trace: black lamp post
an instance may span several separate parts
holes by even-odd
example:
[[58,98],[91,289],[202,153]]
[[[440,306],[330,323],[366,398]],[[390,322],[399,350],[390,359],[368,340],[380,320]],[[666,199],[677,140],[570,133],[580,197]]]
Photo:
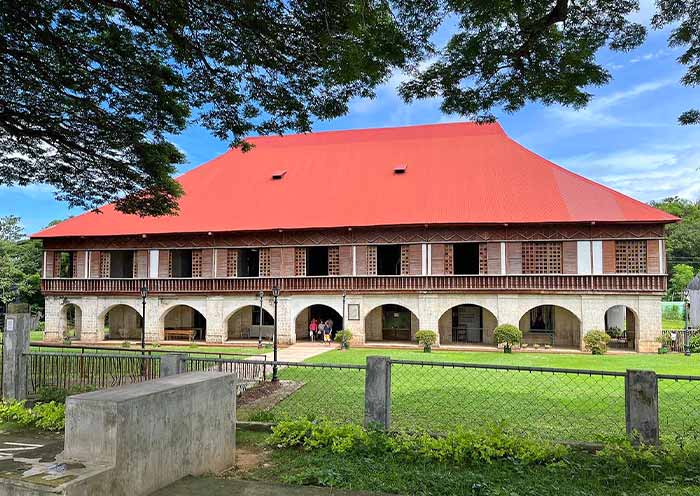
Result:
[[690,338],[689,325],[689,290],[685,289],[683,292],[684,302],[685,325],[684,340],[684,356],[691,356],[690,346],[689,342]]
[[278,347],[278,338],[277,334],[278,330],[277,320],[278,314],[277,315],[278,298],[280,294],[280,289],[277,285],[272,288],[272,293],[274,300],[274,322],[273,363],[273,371],[272,382],[278,382],[278,368],[277,363],[278,355],[277,357]]
[[145,349],[145,338],[146,316],[146,299],[149,292],[148,288],[145,285],[141,287],[140,293],[142,300],[142,329],[141,344],[142,354]]
[[260,307],[259,318],[259,328],[258,345],[258,349],[262,349],[262,332],[263,310],[263,304],[264,292],[260,291],[258,295],[259,297],[260,302],[259,309]]
[[341,322],[342,328],[341,330],[342,334],[342,338],[341,349],[347,349],[347,336],[345,331],[346,325],[345,326],[346,300],[347,293],[343,290],[342,297],[342,324]]

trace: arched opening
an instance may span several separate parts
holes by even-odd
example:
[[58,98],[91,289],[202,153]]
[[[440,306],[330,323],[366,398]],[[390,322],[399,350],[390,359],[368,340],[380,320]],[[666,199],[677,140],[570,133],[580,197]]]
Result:
[[206,319],[198,310],[186,305],[178,305],[168,310],[163,318],[164,334],[164,339],[202,340],[206,340]]
[[633,310],[625,305],[616,305],[608,309],[605,314],[605,329],[610,338],[609,346],[613,348],[634,350],[637,332],[637,319]]
[[438,323],[440,339],[440,344],[461,343],[484,344],[494,344],[494,329],[498,324],[497,319],[494,314],[485,308],[474,304],[462,304],[453,307],[444,312],[440,318]]
[[415,314],[405,307],[395,304],[387,304],[376,307],[365,316],[365,341],[410,341],[414,339],[416,331],[419,329],[419,320]]
[[270,340],[273,338],[274,324],[274,317],[266,310],[262,308],[262,319],[260,306],[252,305],[248,305],[234,312],[227,320],[227,340],[253,339],[257,340],[262,334],[263,339]]
[[82,328],[82,311],[79,306],[71,303],[70,303],[63,306],[61,310],[60,321],[60,330],[64,339],[76,340],[80,340]]
[[519,327],[523,333],[523,343],[532,346],[580,347],[580,334],[581,324],[579,318],[567,309],[556,305],[540,305],[529,310],[520,318]]
[[[322,322],[326,325],[330,325],[332,339],[334,339],[336,332],[343,329],[344,323],[341,315],[335,309],[326,305],[316,304],[305,308],[297,316],[295,322],[296,341],[303,340],[310,340],[310,325],[313,319],[317,323]],[[322,336],[315,336],[318,338],[322,341]]]
[[141,315],[134,309],[127,305],[121,304],[113,307],[104,315],[105,339],[117,340],[140,339],[143,328],[143,320]]

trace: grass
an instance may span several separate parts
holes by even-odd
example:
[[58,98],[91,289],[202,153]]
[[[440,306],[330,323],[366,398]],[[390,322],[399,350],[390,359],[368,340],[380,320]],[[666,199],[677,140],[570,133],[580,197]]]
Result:
[[[249,472],[236,475],[247,479],[301,485],[331,486],[341,489],[384,492],[394,494],[425,496],[471,495],[486,496],[536,496],[554,494],[558,496],[588,496],[609,494],[647,496],[700,496],[700,469],[697,464],[671,463],[671,469],[644,464],[631,468],[606,458],[600,458],[587,453],[575,451],[557,464],[526,466],[506,460],[485,464],[470,464],[459,466],[430,462],[407,463],[401,459],[390,456],[377,457],[371,453],[347,453],[339,456],[328,450],[273,449],[267,456],[265,461]],[[237,435],[238,447],[251,451],[261,451],[268,435],[264,433],[246,433]]]
[[[397,365],[392,366],[392,425],[397,428],[448,431],[456,424],[475,425],[496,421],[504,422],[516,429],[550,439],[588,441],[625,436],[624,378],[585,374],[565,374],[487,369]],[[385,355],[400,359],[487,364],[495,364],[616,371],[631,369],[646,369],[668,374],[700,375],[700,356],[686,357],[680,354],[655,355],[631,354],[597,356],[580,354],[563,355],[547,353],[437,352],[426,354],[419,351],[354,349],[346,352],[331,351],[307,360],[312,363],[338,363],[364,364],[369,355]],[[363,418],[365,373],[361,370],[290,368],[281,369],[280,378],[304,383],[300,389],[273,408],[271,412],[277,419],[310,414],[317,416],[358,421]],[[700,441],[700,382],[659,380],[661,431],[666,440],[678,438]]]
[[685,328],[685,320],[678,320],[662,319],[662,329],[667,330],[679,330]]

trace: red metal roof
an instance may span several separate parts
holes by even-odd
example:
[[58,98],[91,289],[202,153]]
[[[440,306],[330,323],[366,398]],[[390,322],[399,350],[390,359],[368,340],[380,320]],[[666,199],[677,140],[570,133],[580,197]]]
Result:
[[[246,153],[233,149],[178,178],[185,191],[178,216],[146,218],[118,213],[110,206],[75,217],[35,234],[35,238],[198,232],[221,232],[284,229],[436,224],[616,222],[673,222],[677,218],[562,168],[526,149],[508,137],[498,124],[455,123],[392,128],[322,132],[298,135],[250,138],[256,148]],[[395,174],[396,167],[405,167],[405,174]],[[272,179],[279,171],[285,171],[281,178]]]

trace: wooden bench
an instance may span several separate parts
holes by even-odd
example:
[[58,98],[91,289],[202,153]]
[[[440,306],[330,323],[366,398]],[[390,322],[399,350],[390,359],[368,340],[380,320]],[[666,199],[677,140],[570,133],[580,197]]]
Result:
[[198,329],[165,329],[165,340],[171,339],[184,338],[192,342],[196,334]]

